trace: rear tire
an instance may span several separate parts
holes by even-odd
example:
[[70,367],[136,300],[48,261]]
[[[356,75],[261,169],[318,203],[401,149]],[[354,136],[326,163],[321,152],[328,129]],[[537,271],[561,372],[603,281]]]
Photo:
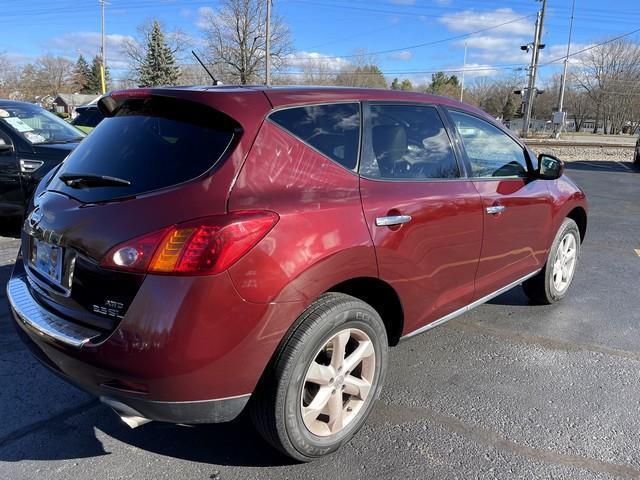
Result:
[[279,348],[252,398],[250,412],[253,423],[265,440],[281,452],[299,461],[309,461],[334,452],[351,439],[364,424],[376,399],[380,393],[387,367],[388,341],[385,327],[378,313],[369,305],[353,297],[338,293],[327,293],[311,304],[298,320]]
[[546,263],[542,270],[535,276],[523,283],[524,292],[534,303],[543,304],[551,304],[559,301],[566,297],[574,276],[578,261],[580,250],[580,233],[576,223],[571,218],[565,218],[555,237]]

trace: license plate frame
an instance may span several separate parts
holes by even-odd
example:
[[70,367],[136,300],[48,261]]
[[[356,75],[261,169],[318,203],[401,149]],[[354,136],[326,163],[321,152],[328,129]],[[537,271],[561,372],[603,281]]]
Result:
[[32,237],[32,245],[30,259],[30,265],[36,272],[43,276],[57,286],[62,287],[63,266],[64,248]]

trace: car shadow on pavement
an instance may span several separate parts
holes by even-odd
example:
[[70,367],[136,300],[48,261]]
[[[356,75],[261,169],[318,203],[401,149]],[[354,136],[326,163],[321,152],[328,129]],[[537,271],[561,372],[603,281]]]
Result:
[[122,423],[112,411],[109,416],[103,416],[101,421],[96,424],[96,428],[123,443],[157,454],[195,462],[219,465],[261,467],[291,465],[294,461],[276,451],[264,441],[253,427],[247,414],[243,414],[232,422],[217,424],[187,425],[176,425],[158,422],[152,422],[132,430]]
[[568,170],[576,170],[596,172],[618,172],[622,173],[629,172],[636,172],[640,171],[637,165],[631,162],[607,160],[597,161],[588,161],[573,161],[565,163]]
[[126,445],[124,451],[129,451],[133,447],[155,454],[184,460],[212,465],[262,467],[291,465],[295,462],[276,451],[264,442],[244,415],[229,423],[191,426],[152,422],[132,430],[122,422],[111,409],[92,399],[53,417],[33,424],[0,439],[0,462],[19,462],[25,460],[69,460],[100,457],[105,455],[122,454],[123,448],[116,444],[120,442]]

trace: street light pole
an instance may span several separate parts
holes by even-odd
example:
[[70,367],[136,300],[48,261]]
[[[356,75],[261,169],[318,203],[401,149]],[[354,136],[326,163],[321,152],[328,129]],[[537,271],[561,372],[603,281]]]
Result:
[[575,0],[573,0],[572,7],[567,48],[567,53],[564,62],[563,73],[561,79],[561,83],[559,95],[557,112],[560,116],[562,123],[556,125],[556,131],[555,135],[556,139],[559,138],[565,123],[564,104],[564,100],[568,70],[568,65],[571,45],[575,8]]
[[270,73],[270,27],[271,5],[271,0],[266,0],[266,30],[265,53],[265,82],[266,86],[270,86],[271,82]]
[[526,106],[523,129],[523,136],[526,137],[529,135],[531,116],[532,116],[533,102],[535,95],[535,87],[539,57],[544,18],[546,7],[546,0],[542,0],[542,7],[537,15],[535,35],[533,45],[532,58],[529,73],[529,81],[525,99],[526,99]]
[[461,87],[460,100],[462,103],[464,94],[465,82],[466,61],[467,59],[467,48],[468,44],[465,40],[464,47],[464,55],[463,66],[461,82]]
[[106,65],[105,42],[105,0],[99,0],[101,8],[101,67],[100,71],[101,79],[101,88],[102,94],[106,94]]

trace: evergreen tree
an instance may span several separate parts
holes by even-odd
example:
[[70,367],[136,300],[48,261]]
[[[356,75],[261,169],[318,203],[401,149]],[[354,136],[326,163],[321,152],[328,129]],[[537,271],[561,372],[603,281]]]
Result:
[[151,87],[169,85],[176,85],[179,79],[180,71],[176,63],[173,51],[171,50],[166,41],[159,22],[155,20],[150,34],[144,59],[138,69],[138,82],[140,87]]
[[[102,94],[101,72],[101,68],[102,62],[101,57],[95,56],[92,61],[83,93],[92,94]],[[110,75],[108,67],[105,71],[105,83],[109,85]]]
[[413,90],[413,86],[410,80],[408,79],[404,79],[406,80],[403,80],[399,87],[401,90],[406,91],[411,91]]
[[88,93],[86,90],[87,83],[90,75],[90,69],[89,65],[85,59],[82,55],[80,55],[74,67],[73,74],[73,85],[74,91],[81,93]]
[[401,88],[400,85],[399,79],[397,77],[393,79],[393,80],[390,87],[393,90],[398,90]]

